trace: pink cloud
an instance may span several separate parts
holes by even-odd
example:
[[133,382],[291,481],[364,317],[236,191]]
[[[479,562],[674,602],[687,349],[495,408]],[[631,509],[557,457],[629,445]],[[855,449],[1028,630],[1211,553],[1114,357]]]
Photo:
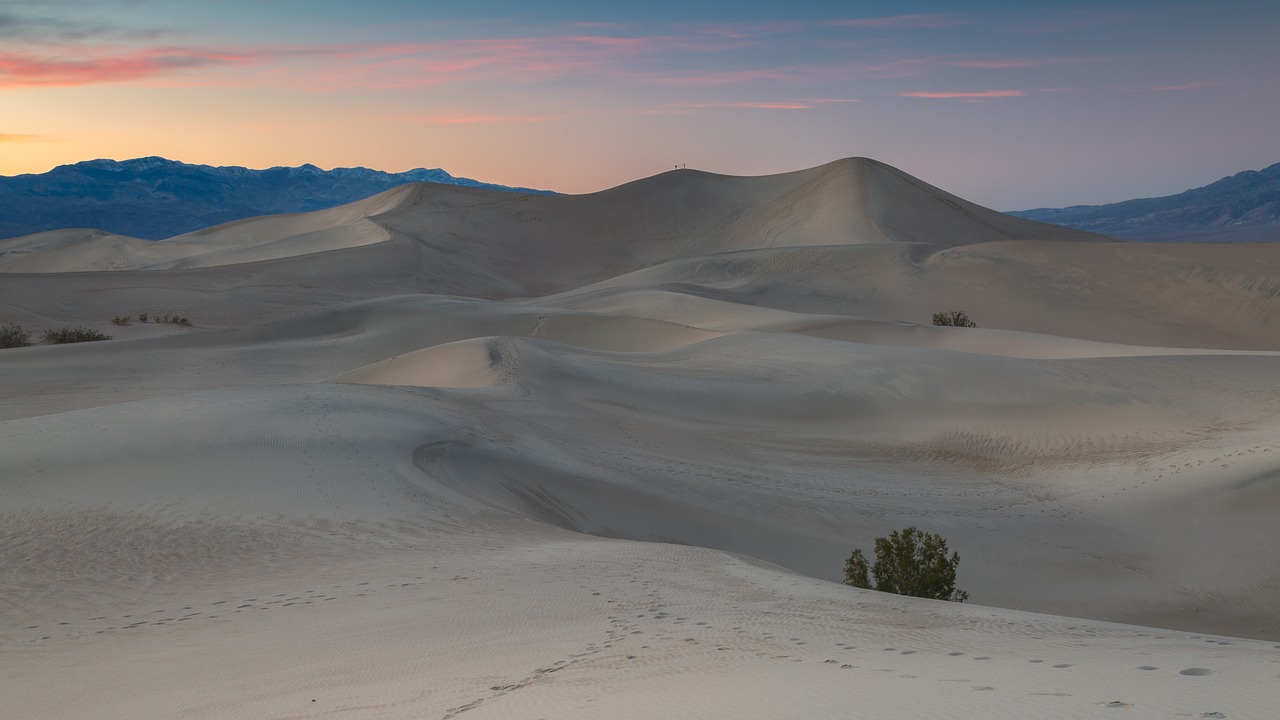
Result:
[[472,39],[348,48],[342,64],[315,73],[314,78],[323,87],[345,87],[402,88],[477,80],[531,82],[569,75],[609,75],[637,79],[642,76],[629,69],[642,59],[680,52],[715,52],[726,48],[722,40],[659,35],[626,37],[599,35],[557,35],[524,38]]
[[0,89],[39,86],[74,86],[137,80],[205,67],[248,64],[257,59],[253,54],[205,51],[179,48],[152,48],[123,52],[93,50],[81,51],[80,57],[51,59],[45,56],[12,52],[0,52]]
[[986,91],[967,92],[959,91],[941,91],[937,92],[925,91],[918,91],[898,92],[897,96],[904,97],[936,99],[979,99],[1013,97],[1021,97],[1026,95],[1024,91],[1008,90],[988,90]]
[[637,58],[675,52],[716,52],[727,48],[723,39],[666,35],[629,36],[570,34],[519,38],[484,38],[425,43],[249,47],[221,51],[176,47],[157,47],[125,50],[72,44],[24,51],[0,51],[0,88],[85,85],[150,79],[196,69],[230,66],[265,65],[295,57],[329,57],[338,62],[290,69],[269,66],[263,70],[279,79],[323,89],[351,86],[385,88],[420,86],[474,79],[536,80],[558,75],[593,73],[624,74],[623,68]]
[[[631,82],[678,87],[703,87],[775,81],[811,83],[861,77],[912,77],[940,64],[938,58],[893,58],[880,62],[768,67],[723,64],[719,67],[678,62],[682,54],[721,54],[740,59],[741,51],[761,43],[756,36],[837,27],[893,28],[940,27],[963,22],[953,15],[921,14],[880,17],[758,24],[686,27],[667,34],[625,35],[612,26],[585,22],[569,33],[506,38],[471,38],[426,42],[406,42],[333,45],[239,47],[225,50],[173,47],[125,49],[69,44],[35,50],[0,52],[0,89],[39,86],[70,86],[142,80],[190,84],[190,71],[235,67],[254,67],[254,77],[220,78],[237,84],[280,85],[319,91],[353,88],[376,90],[411,88],[465,82],[532,83],[567,77],[609,77]],[[201,82],[215,82],[220,79],[206,75]],[[705,70],[684,70],[693,64]]]

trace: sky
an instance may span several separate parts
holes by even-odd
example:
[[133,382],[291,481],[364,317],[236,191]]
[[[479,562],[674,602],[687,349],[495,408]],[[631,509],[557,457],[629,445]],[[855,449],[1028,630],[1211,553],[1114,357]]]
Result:
[[735,176],[796,171],[852,155],[879,159],[964,198],[1001,210],[1100,203],[1170,194],[1280,160],[1280,0],[1098,1],[983,0],[914,2],[699,0],[633,2],[366,0],[0,0],[0,175],[35,173],[80,160],[158,155],[185,162],[258,168],[311,163],[324,168],[362,166],[395,172],[425,166],[484,181],[578,193],[593,192],[682,166]]

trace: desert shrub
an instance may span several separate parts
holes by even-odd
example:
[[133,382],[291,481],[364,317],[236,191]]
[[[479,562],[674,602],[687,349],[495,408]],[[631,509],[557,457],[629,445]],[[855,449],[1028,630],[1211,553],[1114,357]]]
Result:
[[31,332],[16,324],[11,324],[6,326],[0,327],[0,348],[9,348],[22,347],[30,345]]
[[127,316],[116,316],[110,321],[115,325],[120,326],[129,325],[131,322],[131,318]]
[[948,326],[974,328],[978,326],[970,319],[964,311],[952,311],[950,312],[938,312],[933,314],[932,319],[932,324],[936,326]]
[[182,317],[175,314],[160,314],[138,313],[138,320],[143,323],[150,322],[154,324],[162,324],[171,323],[190,328],[192,324],[188,318]]
[[869,567],[865,557],[860,549],[855,549],[846,562],[844,583],[852,586],[910,596],[962,602],[968,598],[968,593],[955,587],[957,566],[960,559],[957,552],[947,556],[947,541],[939,535],[921,531],[912,526],[899,531],[893,531],[889,537],[878,537],[875,541],[875,563]]
[[61,344],[96,341],[111,340],[111,336],[83,326],[73,328],[68,327],[46,330],[44,334],[44,340],[49,343],[56,344]]

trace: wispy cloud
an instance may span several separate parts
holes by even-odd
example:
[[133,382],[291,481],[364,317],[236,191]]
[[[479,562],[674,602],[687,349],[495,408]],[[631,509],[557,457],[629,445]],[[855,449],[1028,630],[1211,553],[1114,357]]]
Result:
[[841,19],[827,21],[830,25],[848,27],[890,28],[921,28],[930,29],[948,27],[966,24],[966,20],[959,16],[952,14],[932,13],[934,14],[910,14],[873,18]]
[[814,77],[803,68],[778,67],[740,70],[728,70],[693,72],[655,72],[630,74],[630,78],[647,83],[677,87],[703,87],[742,84],[765,81],[801,82]]
[[1117,92],[1134,93],[1153,93],[1184,92],[1216,87],[1221,87],[1221,83],[1204,81],[1202,82],[1194,82],[1172,85],[1141,87],[1122,87],[1114,88]]
[[1022,97],[1026,95],[1025,91],[1011,90],[987,90],[983,91],[906,91],[895,93],[901,97],[921,98],[930,99],[982,99],[1016,97]]
[[1214,87],[1218,87],[1218,83],[1210,82],[1193,82],[1178,85],[1158,86],[1150,89],[1158,92],[1176,92],[1196,90]]
[[715,109],[726,108],[749,109],[784,110],[807,110],[815,108],[814,104],[801,102],[722,102],[718,103],[698,103],[678,104],[670,107],[676,108],[699,109]]
[[769,36],[809,32],[825,29],[858,28],[886,29],[890,28],[915,29],[933,29],[963,25],[968,21],[956,15],[936,13],[932,14],[914,14],[861,18],[836,18],[807,21],[776,21],[756,23],[725,23],[686,25],[679,27],[684,31],[695,34],[704,34],[736,39],[749,39]]
[[[864,56],[834,60],[825,50],[800,56],[789,48],[813,33],[942,28],[966,22],[953,14],[914,14],[866,18],[840,18],[810,21],[684,26],[668,25],[658,32],[639,32],[611,23],[566,23],[569,32],[498,37],[449,38],[440,41],[227,47],[153,46],[113,35],[113,28],[47,21],[43,36],[60,40],[43,44],[19,43],[0,49],[0,88],[85,85],[173,78],[185,85],[194,71],[253,67],[257,74],[236,76],[235,83],[271,84],[315,91],[351,89],[392,90],[471,82],[538,83],[574,78],[608,78],[630,83],[685,88],[742,85],[765,82],[808,83],[865,78],[914,77],[947,64],[942,58]],[[7,31],[32,35],[42,21],[6,15],[0,3],[0,37]],[[961,59],[950,64],[977,68],[1014,67],[1015,61]],[[753,52],[763,45],[787,54]],[[107,35],[92,41],[81,38],[96,33]],[[784,56],[793,63],[778,62]]]
[[55,58],[42,53],[0,52],[0,89],[43,86],[73,86],[138,80],[211,66],[245,65],[261,59],[261,54],[250,52],[230,52],[206,51],[183,48],[151,48],[131,51],[103,50],[82,51],[78,58]]
[[565,113],[553,115],[432,115],[415,118],[416,122],[438,125],[510,124],[536,124],[585,116],[589,113]]
[[0,3],[0,36],[9,44],[19,44],[27,46],[55,43],[113,40],[132,41],[162,37],[170,33],[159,28],[125,28],[93,20],[76,19],[73,14],[59,17],[41,13],[42,10],[60,9],[52,1],[42,6],[28,2],[15,5]]
[[602,111],[588,111],[551,114],[481,114],[431,115],[408,118],[412,122],[440,125],[512,124],[531,124],[551,122],[588,117],[626,117],[664,115],[687,115],[716,110],[766,110],[789,111],[812,110],[824,104],[844,104],[861,102],[855,98],[814,98],[792,101],[748,101],[681,103],[657,107],[627,108]]
[[1168,14],[1175,9],[1167,7],[1159,9],[1107,10],[1087,10],[1062,12],[1007,26],[1009,30],[1019,34],[1034,35],[1078,32],[1096,28],[1151,21]]
[[1105,61],[1108,58],[1093,56],[1077,56],[1073,57],[1006,58],[982,59],[964,59],[942,60],[940,64],[955,67],[982,69],[1019,69],[1058,66]]
[[0,143],[15,142],[38,142],[47,140],[48,136],[29,134],[0,133]]

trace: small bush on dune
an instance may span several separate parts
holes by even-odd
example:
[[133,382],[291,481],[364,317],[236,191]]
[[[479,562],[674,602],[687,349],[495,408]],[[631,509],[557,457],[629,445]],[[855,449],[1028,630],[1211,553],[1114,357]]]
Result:
[[109,340],[113,337],[84,326],[74,328],[68,327],[46,330],[44,334],[44,341],[53,344],[62,344]]
[[938,312],[933,314],[932,320],[932,324],[936,326],[951,326],[958,327],[977,328],[976,323],[971,320],[964,311],[953,311],[949,312]]
[[138,314],[138,321],[144,323],[150,322],[154,324],[174,324],[185,327],[192,327],[192,323],[188,318],[179,316],[175,314],[151,314],[143,312]]
[[856,587],[917,597],[963,602],[968,598],[968,592],[955,588],[956,568],[960,559],[957,552],[947,556],[947,541],[939,535],[921,531],[913,526],[899,531],[893,531],[889,537],[878,537],[875,541],[875,564],[869,567],[865,557],[860,549],[855,549],[846,562],[844,583]]
[[115,325],[122,326],[131,324],[131,318],[127,316],[116,316],[110,321]]
[[9,348],[22,347],[30,345],[30,331],[26,330],[17,324],[11,324],[6,326],[0,327],[0,348]]

